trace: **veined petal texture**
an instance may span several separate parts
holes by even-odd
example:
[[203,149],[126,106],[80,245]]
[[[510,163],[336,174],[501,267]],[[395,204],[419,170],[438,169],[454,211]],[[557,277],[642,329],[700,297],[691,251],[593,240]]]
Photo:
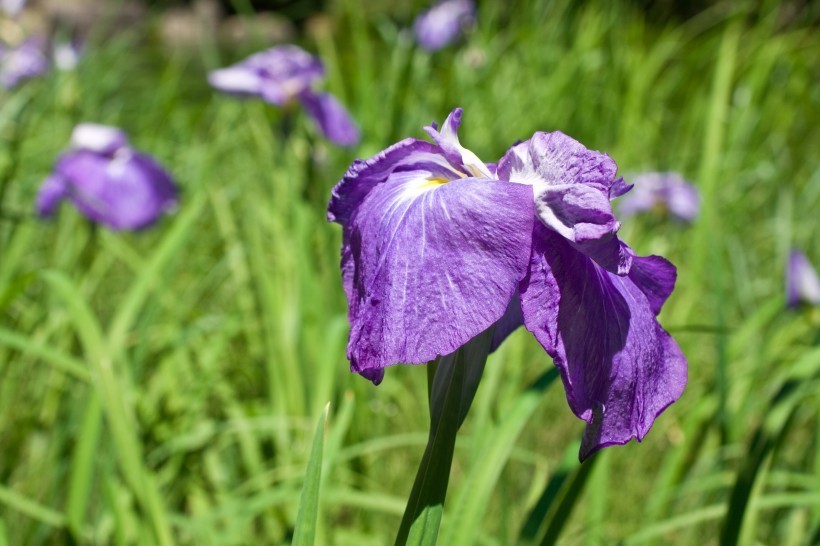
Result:
[[387,180],[393,172],[422,169],[434,174],[446,181],[457,179],[462,176],[453,168],[437,146],[431,143],[411,138],[407,138],[380,152],[375,156],[366,160],[356,159],[349,168],[342,179],[332,190],[328,211],[328,220],[344,224],[348,221],[351,215],[371,190]]
[[425,363],[440,355],[449,354],[501,318],[526,269],[530,250],[533,207],[531,187],[524,185],[484,179],[467,178],[439,184],[429,171],[417,170],[392,174],[388,180],[372,189],[363,200],[346,227],[346,247],[343,251],[343,272],[348,276],[351,331],[348,353],[353,371],[360,372],[397,363]]
[[612,211],[610,196],[612,189],[616,193],[622,191],[622,179],[616,179],[617,165],[609,156],[586,148],[579,142],[556,130],[550,133],[538,132],[530,139],[511,148],[498,164],[498,178],[532,185],[534,190],[536,215],[543,224],[569,241],[575,247],[609,271],[622,275],[628,273],[632,259],[615,235],[620,226]]
[[561,373],[570,407],[576,415],[588,423],[580,454],[582,460],[602,447],[627,443],[632,437],[642,440],[658,415],[681,395],[686,383],[686,361],[676,343],[662,328],[654,317],[674,284],[674,268],[664,260],[653,257],[636,259],[637,270],[625,276],[614,275],[598,265],[553,231],[537,224],[533,240],[533,251],[527,277],[522,281],[520,291],[525,324],[551,356]]

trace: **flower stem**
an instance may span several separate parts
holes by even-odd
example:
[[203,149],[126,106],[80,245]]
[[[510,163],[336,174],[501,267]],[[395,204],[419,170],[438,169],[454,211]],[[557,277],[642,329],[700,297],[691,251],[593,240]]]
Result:
[[428,369],[430,414],[431,418],[428,443],[421,461],[395,543],[398,546],[409,545],[431,545],[436,543],[447,489],[457,433],[466,416],[477,390],[489,352],[492,331],[491,327],[451,354],[440,358],[430,365],[436,369]]

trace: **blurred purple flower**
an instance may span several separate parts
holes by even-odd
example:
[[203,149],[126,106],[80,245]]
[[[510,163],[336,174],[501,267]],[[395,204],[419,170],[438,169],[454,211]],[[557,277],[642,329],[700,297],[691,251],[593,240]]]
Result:
[[414,32],[419,43],[425,50],[432,52],[440,49],[455,41],[465,29],[473,24],[475,19],[475,7],[472,0],[444,0],[418,16],[414,23]]
[[797,307],[801,302],[813,305],[820,305],[820,279],[805,254],[796,249],[792,249],[789,256],[786,272],[786,281],[787,303],[788,307]]
[[635,177],[633,190],[619,202],[619,211],[622,217],[627,217],[636,213],[657,208],[664,208],[677,218],[686,222],[691,222],[698,216],[700,204],[700,197],[697,189],[678,174],[673,172],[648,172]]
[[233,95],[258,97],[274,105],[282,106],[297,100],[301,102],[322,133],[331,141],[342,146],[353,146],[359,142],[359,130],[349,114],[336,98],[328,93],[315,92],[312,87],[324,78],[324,69],[320,60],[297,46],[283,45],[255,54],[232,66],[210,72],[207,80],[216,89]]
[[13,88],[23,81],[39,76],[48,71],[49,63],[47,56],[45,40],[40,36],[35,36],[30,37],[14,47],[0,45],[0,85],[7,89]]
[[341,268],[351,327],[348,351],[352,371],[380,383],[386,366],[398,363],[424,363],[451,352],[496,323],[494,344],[522,324],[533,333],[560,370],[572,411],[588,423],[581,450],[582,459],[603,447],[645,437],[655,418],[681,395],[686,382],[686,361],[677,345],[655,318],[675,286],[676,269],[660,256],[639,257],[615,235],[620,226],[609,203],[627,188],[616,174],[617,166],[607,155],[592,151],[560,132],[540,133],[510,149],[494,169],[460,144],[457,133],[462,113],[458,108],[446,120],[440,132],[434,126],[425,128],[435,143],[407,138],[365,161],[356,160],[332,192],[327,218],[343,226]]
[[77,126],[72,133],[71,148],[58,159],[54,172],[43,184],[38,193],[36,207],[40,217],[50,217],[63,199],[68,198],[84,216],[113,230],[136,230],[150,226],[164,213],[174,210],[177,204],[177,189],[170,176],[154,159],[131,148],[128,144],[126,134],[117,128],[95,124],[85,123]]

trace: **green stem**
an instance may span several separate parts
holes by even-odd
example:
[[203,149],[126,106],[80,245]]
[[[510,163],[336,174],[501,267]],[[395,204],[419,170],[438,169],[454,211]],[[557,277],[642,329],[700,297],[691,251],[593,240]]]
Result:
[[457,432],[466,417],[480,381],[489,351],[492,332],[490,328],[470,341],[454,353],[440,358],[433,373],[427,375],[432,378],[429,389],[431,422],[428,443],[421,461],[396,540],[395,545],[431,545],[436,543],[443,511],[443,507],[448,485]]

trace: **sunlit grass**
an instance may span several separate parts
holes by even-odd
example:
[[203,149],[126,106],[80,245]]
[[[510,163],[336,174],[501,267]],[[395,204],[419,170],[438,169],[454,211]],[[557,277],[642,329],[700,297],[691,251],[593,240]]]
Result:
[[[746,484],[748,501],[742,521],[729,520],[745,543],[806,544],[820,521],[820,458],[817,442],[820,321],[817,310],[784,311],[783,266],[791,243],[820,261],[816,213],[820,208],[818,40],[815,28],[783,24],[779,9],[762,10],[755,19],[720,5],[684,23],[653,23],[620,3],[521,2],[508,9],[482,4],[478,27],[464,43],[431,56],[415,49],[397,24],[382,15],[370,19],[350,1],[333,5],[334,31],[304,39],[328,64],[328,84],[362,124],[363,142],[358,150],[337,150],[322,140],[300,113],[220,96],[208,90],[199,52],[162,54],[136,30],[89,48],[77,72],[48,75],[0,99],[0,544],[116,543],[263,544],[290,542],[316,421],[330,400],[317,539],[318,544],[385,544],[394,538],[424,445],[428,423],[425,370],[411,366],[391,368],[378,388],[347,372],[345,304],[338,272],[339,229],[324,220],[328,192],[355,156],[370,156],[402,136],[424,137],[420,126],[443,119],[455,105],[465,108],[462,142],[483,158],[497,158],[514,142],[540,130],[560,130],[614,157],[624,175],[649,169],[676,170],[697,183],[706,198],[703,215],[691,228],[648,216],[627,220],[621,234],[638,252],[663,254],[679,267],[678,287],[660,318],[689,357],[690,383],[682,399],[660,418],[644,443],[609,449],[599,459],[561,532],[562,544],[715,543]],[[472,535],[481,544],[514,544],[525,520],[564,461],[572,471],[582,424],[572,416],[557,382],[533,403],[527,387],[552,364],[531,336],[521,331],[490,359],[472,411],[459,437],[441,537]],[[118,125],[173,172],[182,188],[179,212],[143,234],[115,234],[92,228],[68,205],[52,223],[33,218],[33,196],[80,120]],[[465,529],[456,503],[473,500],[471,488],[493,492],[470,513],[480,532]],[[798,378],[786,403],[774,398],[789,376]],[[755,452],[753,437],[760,426],[769,451]],[[522,426],[514,439],[501,427]],[[502,460],[481,457],[492,449]],[[491,442],[515,442],[503,450]]]

